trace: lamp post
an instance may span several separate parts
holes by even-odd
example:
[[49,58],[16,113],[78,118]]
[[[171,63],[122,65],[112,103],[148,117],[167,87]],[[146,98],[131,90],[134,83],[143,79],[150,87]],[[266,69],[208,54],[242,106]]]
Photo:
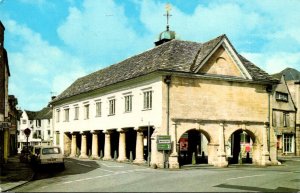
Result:
[[[32,131],[28,128],[27,127],[24,131],[24,133],[26,136],[26,147],[27,151],[29,151],[28,144],[28,138],[31,132]],[[26,161],[28,161],[28,158],[26,154]]]
[[147,150],[148,154],[147,152],[148,157],[147,158],[148,165],[150,168],[150,120],[148,123],[148,135],[147,139],[148,137],[147,146]]

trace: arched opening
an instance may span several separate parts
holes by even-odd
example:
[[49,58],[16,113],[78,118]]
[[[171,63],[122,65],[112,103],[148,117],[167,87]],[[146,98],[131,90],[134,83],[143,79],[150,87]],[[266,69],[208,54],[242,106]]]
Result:
[[193,164],[207,164],[208,162],[208,145],[210,138],[209,140],[208,134],[203,131],[200,131],[195,129],[191,129],[180,136],[178,143],[179,143],[178,152],[178,161],[180,166],[184,165]]
[[228,161],[229,164],[252,164],[253,162],[252,158],[253,158],[254,145],[255,141],[255,136],[251,131],[247,130],[238,129],[237,131],[233,132],[227,142],[226,153],[227,153]]

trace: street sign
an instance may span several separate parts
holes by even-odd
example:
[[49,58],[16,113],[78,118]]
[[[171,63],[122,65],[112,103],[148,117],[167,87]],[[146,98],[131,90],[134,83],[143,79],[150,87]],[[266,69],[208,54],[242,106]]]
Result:
[[10,122],[0,122],[0,128],[10,128],[11,124]]
[[24,134],[28,137],[30,135],[31,131],[29,128],[27,128],[24,130]]
[[167,135],[158,135],[157,138],[157,149],[158,151],[171,150],[171,136]]

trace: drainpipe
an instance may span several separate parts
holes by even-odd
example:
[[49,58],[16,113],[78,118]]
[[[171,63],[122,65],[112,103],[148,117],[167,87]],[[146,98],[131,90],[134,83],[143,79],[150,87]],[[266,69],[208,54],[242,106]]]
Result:
[[296,122],[297,118],[297,112],[298,110],[296,106],[295,108],[296,112],[295,110],[294,126],[295,133],[294,136],[294,155],[297,156],[297,145],[296,141],[297,133],[297,120]]
[[[165,84],[166,82],[167,88],[167,135],[169,135],[169,126],[170,110],[170,89],[171,79],[171,75],[167,75],[164,80]],[[168,168],[168,161],[166,161],[166,158],[165,151],[163,151],[164,163],[164,168]]]
[[165,84],[166,82],[167,88],[167,135],[169,135],[169,126],[170,110],[170,89],[171,79],[171,75],[167,75],[164,80]]
[[268,94],[268,151],[270,155],[270,125],[271,127],[270,119],[270,115],[271,109],[270,109],[271,107],[270,100],[272,89],[272,85],[268,85],[266,89],[266,90]]

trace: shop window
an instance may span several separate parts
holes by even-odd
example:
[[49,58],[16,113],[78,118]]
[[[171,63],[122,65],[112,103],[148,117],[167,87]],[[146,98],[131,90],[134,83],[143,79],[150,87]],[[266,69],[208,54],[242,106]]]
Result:
[[284,134],[283,137],[284,153],[293,153],[294,151],[294,135],[292,134]]

